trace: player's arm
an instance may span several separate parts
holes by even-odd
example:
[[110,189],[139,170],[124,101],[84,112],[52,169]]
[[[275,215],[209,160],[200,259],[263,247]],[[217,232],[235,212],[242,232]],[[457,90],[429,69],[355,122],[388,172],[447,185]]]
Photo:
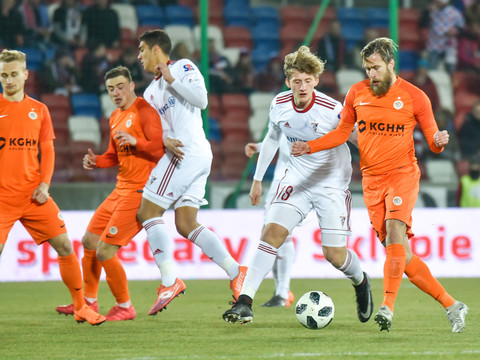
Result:
[[175,77],[171,74],[170,69],[166,64],[161,64],[157,65],[165,79],[175,90],[179,94],[190,104],[203,110],[208,106],[208,99],[207,92],[204,81],[195,64],[187,62],[183,65],[182,69],[184,73],[180,76]]
[[279,147],[279,143],[282,133],[280,129],[275,129],[273,125],[271,125],[267,134],[265,138],[262,143],[262,145],[257,162],[256,170],[254,175],[254,179],[252,184],[249,196],[250,196],[252,205],[256,205],[260,203],[260,199],[262,192],[262,185],[261,183],[268,167],[273,159]]
[[139,112],[139,116],[141,125],[145,138],[139,138],[135,139],[135,145],[137,150],[148,155],[150,157],[156,161],[158,161],[165,152],[163,138],[163,131],[160,116],[152,107],[142,107]]
[[291,154],[295,156],[299,156],[333,148],[346,142],[349,138],[352,133],[352,129],[354,128],[354,123],[344,122],[346,121],[341,120],[337,128],[333,130],[321,137],[317,139],[310,141],[306,142],[298,141],[292,144]]
[[53,140],[46,141],[40,142],[40,149],[41,153],[40,164],[40,183],[34,191],[31,198],[41,204],[45,203],[48,199],[49,194],[48,193],[49,188],[54,169],[55,159],[55,154],[54,149]]
[[[116,150],[116,145],[112,135],[111,134],[109,144],[107,150],[104,154],[100,155],[95,155],[89,148],[87,153],[84,157],[84,168],[89,169],[94,167],[101,168],[106,168],[115,166],[119,164],[117,151]],[[90,168],[85,167],[85,159],[88,159],[87,163]]]
[[430,149],[435,153],[441,153],[449,141],[449,133],[445,130],[439,132],[438,126],[435,120],[430,100],[425,93],[421,92],[421,96],[414,96],[414,110],[415,116],[423,132]]

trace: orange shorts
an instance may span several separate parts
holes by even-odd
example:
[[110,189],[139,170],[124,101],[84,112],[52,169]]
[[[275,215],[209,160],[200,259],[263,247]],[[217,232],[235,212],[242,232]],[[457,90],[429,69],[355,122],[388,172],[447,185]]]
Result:
[[92,233],[100,236],[101,241],[113,245],[124,246],[128,244],[131,240],[142,228],[141,223],[137,220],[136,215],[140,205],[142,197],[142,193],[132,193],[127,196],[121,196],[115,189],[102,203],[95,212],[88,226],[87,230]]
[[411,230],[412,220],[412,213],[418,196],[419,190],[420,170],[416,163],[409,166],[400,168],[381,175],[363,175],[362,183],[363,187],[363,196],[369,215],[371,223],[378,236],[379,240],[383,242],[386,237],[386,220],[393,219],[401,221],[407,225],[407,232],[408,238],[414,237]]
[[14,197],[0,197],[0,243],[5,245],[9,233],[14,224],[17,220],[21,222],[33,239],[39,245],[48,240],[67,232],[63,218],[59,208],[50,196],[45,204],[40,204],[33,201],[30,193],[29,195]]

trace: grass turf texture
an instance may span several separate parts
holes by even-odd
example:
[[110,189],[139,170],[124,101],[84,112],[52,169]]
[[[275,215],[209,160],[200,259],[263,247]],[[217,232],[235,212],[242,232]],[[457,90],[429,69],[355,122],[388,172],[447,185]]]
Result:
[[[369,322],[362,324],[357,320],[354,291],[348,280],[293,279],[291,287],[297,299],[308,290],[321,290],[331,296],[335,304],[335,319],[326,329],[310,330],[301,326],[294,314],[294,304],[289,308],[266,308],[259,306],[271,297],[274,289],[273,280],[268,279],[263,282],[254,302],[254,322],[244,326],[226,323],[220,315],[231,306],[227,303],[231,293],[226,280],[203,281],[197,280],[186,281],[186,293],[173,301],[165,311],[153,317],[146,315],[155,298],[155,292],[158,282],[146,281],[133,281],[129,283],[132,300],[137,312],[136,320],[121,322],[107,322],[99,326],[91,326],[87,323],[77,324],[72,316],[66,317],[55,312],[55,305],[69,303],[70,298],[62,282],[0,283],[0,359],[117,359],[121,360],[180,359],[363,359],[480,359],[480,322],[478,293],[480,278],[469,279],[441,279],[442,283],[451,293],[470,307],[466,329],[461,334],[452,334],[450,324],[441,306],[404,279],[397,300],[391,333],[380,332],[372,317]],[[101,281],[99,297],[100,312],[104,314],[115,304],[106,283]],[[382,300],[382,279],[372,279],[372,286],[376,312]]]

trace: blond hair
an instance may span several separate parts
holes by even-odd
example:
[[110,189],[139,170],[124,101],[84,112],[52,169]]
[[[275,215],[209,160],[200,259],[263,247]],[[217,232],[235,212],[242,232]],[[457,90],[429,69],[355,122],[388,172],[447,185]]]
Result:
[[26,54],[20,51],[16,50],[10,50],[4,49],[0,54],[0,62],[4,63],[8,63],[16,61],[20,62],[26,65]]
[[386,37],[381,37],[373,40],[368,43],[361,51],[361,57],[365,63],[366,59],[375,53],[378,53],[382,58],[384,62],[388,64],[390,61],[395,59],[395,52],[398,47],[396,43],[391,39]]
[[294,71],[296,71],[317,77],[318,77],[324,72],[325,62],[316,55],[310,51],[310,49],[306,46],[301,46],[297,51],[289,54],[285,56],[284,63],[284,72],[286,77],[289,78],[291,77]]

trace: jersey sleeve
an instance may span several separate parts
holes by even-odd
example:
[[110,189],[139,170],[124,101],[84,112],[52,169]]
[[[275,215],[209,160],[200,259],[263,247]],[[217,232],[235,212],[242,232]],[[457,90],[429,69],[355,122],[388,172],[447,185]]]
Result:
[[195,64],[182,58],[177,64],[174,76],[175,80],[171,85],[184,99],[192,105],[197,107],[203,110],[208,106],[208,98],[204,80],[202,75]]
[[39,142],[44,142],[55,139],[55,136],[52,122],[50,113],[47,107],[47,106],[42,104],[41,110],[42,114],[41,113],[42,119],[42,123],[39,136]]
[[117,152],[115,143],[113,139],[112,134],[110,134],[110,139],[107,151],[103,154],[101,155],[97,155],[96,160],[96,167],[99,168],[106,168],[115,166],[119,164]]
[[165,152],[164,148],[162,124],[160,117],[156,110],[148,106],[142,106],[139,110],[139,114],[140,122],[146,139],[140,138],[137,139],[136,149],[151,156],[157,162]]
[[54,149],[53,140],[46,141],[40,142],[41,157],[40,160],[40,181],[50,185],[52,176],[54,171],[55,158],[55,154]]
[[443,151],[443,147],[440,148],[435,145],[434,138],[435,133],[439,131],[438,126],[435,120],[430,100],[426,94],[422,91],[419,91],[419,95],[414,97],[413,101],[415,117],[419,124],[426,139],[430,149],[435,153],[439,153]]

